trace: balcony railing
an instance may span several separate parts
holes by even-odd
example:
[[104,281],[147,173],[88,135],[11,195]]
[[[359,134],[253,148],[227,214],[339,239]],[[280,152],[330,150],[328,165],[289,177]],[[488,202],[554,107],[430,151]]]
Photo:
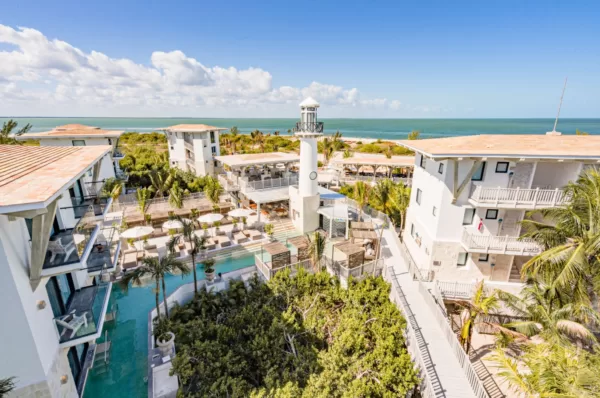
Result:
[[100,282],[96,285],[83,288],[72,293],[70,298],[64,315],[55,318],[61,346],[67,347],[79,344],[85,342],[85,338],[88,337],[90,341],[96,339],[101,333],[108,302],[110,295],[112,284]]
[[112,153],[113,160],[114,159],[120,159],[125,157],[125,154],[119,149],[114,149]]
[[324,129],[324,125],[323,122],[297,122],[295,128],[292,130],[295,132],[318,133],[323,133]]
[[247,192],[288,186],[298,184],[298,179],[297,175],[292,177],[277,178],[271,179],[266,179],[259,181],[254,181],[250,182],[245,180],[239,180],[240,187],[243,192]]
[[93,242],[99,228],[95,220],[94,212],[92,207],[88,206],[86,212],[82,214],[74,228],[57,232],[51,237],[46,251],[46,255],[43,268],[47,269],[66,265],[75,264],[80,262],[85,253],[89,253],[91,250],[90,246]]
[[240,189],[240,187],[238,181],[238,177],[234,177],[234,179],[231,178],[224,174],[218,174],[218,179],[220,183],[226,191],[236,191]]
[[365,175],[346,175],[340,177],[340,181],[345,182],[354,182],[359,181],[372,182],[381,179],[391,179],[394,183],[402,182],[409,187],[412,183],[412,178],[394,177],[377,177]]
[[110,269],[116,267],[117,259],[120,249],[122,243],[118,240],[114,240],[116,229],[114,228],[106,228],[101,230],[94,242],[92,249],[86,261],[86,268],[89,273],[95,273],[106,269]]
[[[473,283],[453,281],[443,281],[435,280],[435,287],[443,299],[465,299],[467,300],[473,297],[477,284]],[[501,290],[515,295],[519,294],[525,285],[522,283],[484,281],[484,290],[488,295],[495,290]]]
[[538,208],[553,207],[565,204],[570,201],[570,197],[564,193],[561,189],[541,189],[539,188],[531,189],[491,187],[483,187],[478,185],[472,187],[469,198],[472,203],[476,205],[485,206],[515,208],[534,209]]
[[490,253],[516,255],[526,255],[531,256],[539,254],[541,251],[539,244],[532,239],[507,236],[483,235],[475,233],[471,233],[465,229],[462,235],[461,242],[467,251],[481,253]]
[[[95,216],[100,216],[104,215],[110,205],[110,198],[91,196],[93,197],[72,197],[71,201],[73,205],[72,207],[75,214],[75,218],[80,219],[86,214],[91,217],[92,213]],[[67,207],[63,207],[65,208],[60,209],[67,209]]]

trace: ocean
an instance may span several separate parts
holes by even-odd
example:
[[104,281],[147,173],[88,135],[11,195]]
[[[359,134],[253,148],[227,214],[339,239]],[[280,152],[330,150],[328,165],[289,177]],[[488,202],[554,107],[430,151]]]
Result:
[[[411,130],[420,130],[422,138],[445,137],[463,135],[488,134],[542,134],[553,129],[554,119],[319,119],[325,123],[325,132],[330,134],[339,130],[343,136],[382,139],[404,139]],[[268,118],[257,119],[241,118],[73,118],[18,118],[13,118],[21,126],[31,122],[33,132],[47,131],[55,126],[72,123],[79,123],[103,128],[142,132],[147,132],[177,124],[189,124],[200,123],[227,128],[235,126],[243,133],[248,133],[256,129],[269,133],[279,130],[285,136],[288,129],[293,128],[298,119]],[[600,134],[600,119],[561,119],[556,130],[566,134],[574,134],[577,129],[593,134]],[[1,124],[11,118],[0,118]]]

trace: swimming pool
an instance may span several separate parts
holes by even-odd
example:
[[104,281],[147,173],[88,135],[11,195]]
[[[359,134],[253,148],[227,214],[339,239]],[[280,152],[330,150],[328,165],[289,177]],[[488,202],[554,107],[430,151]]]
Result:
[[[118,305],[118,314],[116,322],[105,323],[105,328],[111,341],[110,362],[105,368],[97,367],[90,371],[84,393],[85,398],[106,397],[116,398],[123,397],[147,397],[147,361],[148,349],[147,345],[148,321],[148,314],[155,306],[155,296],[152,290],[154,285],[152,282],[146,286],[136,287],[130,287],[126,293],[117,284],[113,284],[111,300],[115,300]],[[239,256],[231,255],[217,260],[216,267],[216,272],[225,273],[254,265],[254,254],[246,252]],[[165,279],[167,294],[170,294],[182,284],[193,282],[193,274],[183,277],[169,274]],[[198,267],[198,279],[204,279],[204,272]]]

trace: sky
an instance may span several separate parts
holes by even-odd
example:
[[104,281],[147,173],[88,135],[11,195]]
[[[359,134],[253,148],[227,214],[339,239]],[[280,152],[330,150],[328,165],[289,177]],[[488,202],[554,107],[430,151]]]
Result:
[[565,76],[568,80],[561,117],[600,117],[600,1],[353,1],[144,1],[18,1],[0,3],[0,116],[259,117],[297,117],[299,101],[310,95],[321,103],[320,117],[377,118],[486,118],[555,117]]

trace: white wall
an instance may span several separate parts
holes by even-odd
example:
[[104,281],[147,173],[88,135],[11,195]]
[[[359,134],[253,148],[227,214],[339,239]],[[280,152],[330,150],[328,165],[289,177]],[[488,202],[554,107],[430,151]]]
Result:
[[532,184],[532,188],[551,186],[551,188],[562,188],[570,181],[575,181],[580,173],[582,167],[582,163],[566,162],[557,163],[543,162],[538,162]]

